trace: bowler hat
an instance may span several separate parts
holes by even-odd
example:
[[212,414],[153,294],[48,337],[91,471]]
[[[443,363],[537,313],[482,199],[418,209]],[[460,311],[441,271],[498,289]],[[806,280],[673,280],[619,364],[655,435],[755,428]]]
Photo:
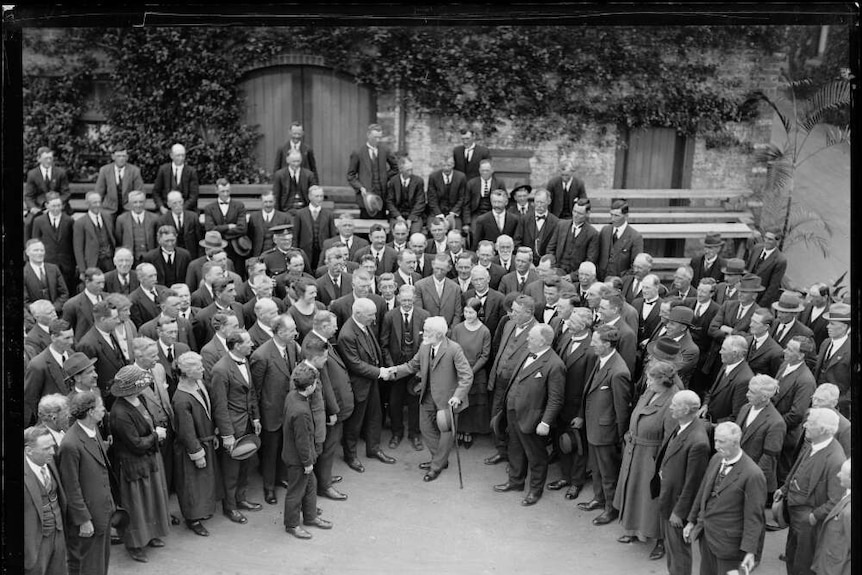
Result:
[[777,525],[782,529],[788,526],[789,518],[789,513],[785,499],[783,497],[777,501],[774,501],[772,505],[772,511],[773,517]]
[[256,453],[260,447],[260,440],[258,436],[254,434],[247,434],[236,440],[230,452],[231,458],[235,460],[246,460]]
[[758,275],[749,273],[743,276],[738,286],[738,290],[741,292],[761,292],[765,290],[765,287],[761,283],[761,279]]
[[735,275],[744,275],[746,272],[745,267],[745,263],[742,259],[736,258],[731,258],[727,260],[725,267],[721,269],[722,274]]
[[721,237],[720,233],[715,233],[711,234],[707,234],[704,240],[704,245],[707,247],[717,247],[722,246],[725,242]]
[[653,357],[660,360],[670,361],[674,361],[678,358],[681,348],[680,344],[672,338],[664,337],[652,342],[647,345],[647,352]]
[[121,368],[114,377],[110,392],[115,397],[124,397],[136,395],[145,389],[152,381],[152,377],[145,371],[135,365],[128,365]]
[[830,305],[829,310],[822,315],[827,321],[844,322],[849,323],[851,320],[850,315],[851,311],[851,307],[849,304],[841,303],[834,303]]
[[560,451],[564,454],[569,454],[575,451],[581,456],[583,453],[583,445],[580,433],[577,429],[571,428],[563,433],[559,438],[558,443]]
[[110,517],[110,526],[121,532],[130,523],[130,516],[127,510],[121,507],[117,507]]
[[222,239],[221,235],[218,231],[212,230],[207,232],[206,233],[204,239],[199,242],[199,246],[206,248],[224,248],[229,244]]
[[690,327],[692,324],[694,316],[694,311],[689,307],[682,305],[678,305],[671,308],[667,321],[671,321],[683,324]]
[[436,412],[436,418],[437,426],[440,432],[447,432],[451,431],[452,425],[451,417],[448,409],[441,409]]
[[370,216],[375,217],[383,208],[383,200],[379,195],[370,192],[365,194],[363,200],[366,210]]
[[800,312],[804,310],[804,306],[799,295],[790,291],[784,291],[780,296],[779,300],[771,305],[773,309],[780,312]]
[[517,186],[511,191],[511,196],[512,196],[517,192],[521,190],[525,190],[528,194],[532,192],[532,188],[530,185],[526,184],[522,184]]
[[252,250],[252,242],[246,235],[232,239],[230,243],[232,247],[238,256],[244,257],[249,255]]
[[292,224],[283,224],[270,227],[269,230],[275,235],[287,234],[291,234],[293,230]]
[[82,352],[75,352],[70,355],[63,364],[63,370],[67,378],[70,378],[84,371],[91,366],[92,366],[98,361],[95,359],[91,359]]

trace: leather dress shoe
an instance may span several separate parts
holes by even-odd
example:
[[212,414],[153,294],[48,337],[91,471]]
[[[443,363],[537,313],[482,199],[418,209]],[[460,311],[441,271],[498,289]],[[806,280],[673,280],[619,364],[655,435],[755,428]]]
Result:
[[149,547],[156,548],[161,548],[165,546],[165,545],[164,541],[158,538],[153,538],[148,544]]
[[329,499],[337,501],[342,501],[347,499],[349,497],[347,495],[340,492],[332,487],[330,487],[325,490],[320,491],[318,494],[319,496],[328,498]]
[[415,436],[410,440],[415,451],[422,451],[424,448],[423,443],[421,437],[417,436]]
[[204,536],[205,537],[210,535],[208,531],[199,520],[195,520],[197,521],[192,521],[188,523],[188,527],[196,534],[200,536]]
[[113,545],[118,545],[123,543],[123,538],[120,536],[112,533],[110,537],[110,544]]
[[143,549],[141,548],[127,548],[129,554],[133,560],[144,563],[148,563],[148,558]]
[[559,479],[548,484],[547,487],[550,490],[554,491],[562,489],[564,487],[568,487],[572,484],[567,480],[563,479]]
[[181,522],[180,518],[175,515],[171,514],[170,519],[171,525],[179,525],[182,523]]
[[484,462],[487,465],[495,465],[504,461],[508,461],[508,458],[498,453],[497,453],[485,459]]
[[472,446],[474,442],[473,438],[471,434],[465,434],[463,441],[463,445],[466,449],[470,449]]
[[585,511],[592,511],[604,508],[604,502],[603,502],[594,499],[588,502],[582,502],[577,504],[578,509]]
[[439,477],[441,470],[430,469],[423,477],[423,482],[429,482],[433,481]]
[[787,527],[782,527],[776,524],[768,522],[766,522],[765,525],[765,530],[771,532],[780,531],[786,528]]
[[[424,462],[420,463],[418,467],[423,470],[427,470],[426,471],[431,469],[431,463],[429,460],[428,462]],[[443,469],[447,469],[449,466],[448,462],[444,465]]]
[[332,528],[333,526],[332,522],[326,520],[319,517],[315,517],[312,521],[305,521],[304,524],[306,526],[314,526],[320,529],[328,530]]
[[317,516],[321,516],[323,512],[321,508],[317,507],[316,510],[316,514]]
[[311,539],[313,535],[299,525],[295,527],[286,527],[285,530],[288,533],[299,539]]
[[392,464],[396,463],[396,459],[386,454],[381,450],[378,450],[370,454],[367,454],[367,457],[371,458],[375,458],[383,463],[388,464]]
[[542,495],[542,492],[536,492],[531,491],[527,495],[522,501],[521,504],[523,506],[529,506],[533,505],[538,502]]
[[610,523],[615,520],[619,517],[619,511],[614,508],[605,511],[597,517],[592,520],[593,525],[604,525]]
[[264,499],[266,503],[272,505],[277,504],[277,498],[274,490],[264,490]]
[[399,435],[393,435],[389,442],[389,448],[392,449],[397,449],[400,444],[403,438]]
[[617,540],[619,543],[628,544],[638,541],[637,537],[630,535],[621,535]]
[[519,484],[508,482],[503,484],[499,484],[494,486],[494,491],[498,492],[519,491],[524,491],[524,484]]
[[288,484],[287,480],[278,480],[277,483],[278,485],[287,489],[289,484]]
[[262,505],[258,503],[254,502],[250,502],[246,500],[242,500],[237,502],[237,507],[240,509],[250,511],[259,511],[262,509]]
[[225,511],[224,515],[231,521],[236,523],[243,524],[247,523],[247,518],[243,514],[236,510]]
[[331,482],[332,484],[339,483],[343,480],[343,477],[339,475],[333,475],[331,478]]
[[665,548],[663,542],[660,538],[656,543],[654,547],[649,556],[649,560],[658,560],[664,557],[665,553]]
[[346,460],[348,467],[359,473],[364,473],[365,469],[363,465],[359,460],[354,458],[352,459]]
[[565,494],[565,499],[572,500],[577,499],[581,491],[582,486],[574,485],[569,487]]

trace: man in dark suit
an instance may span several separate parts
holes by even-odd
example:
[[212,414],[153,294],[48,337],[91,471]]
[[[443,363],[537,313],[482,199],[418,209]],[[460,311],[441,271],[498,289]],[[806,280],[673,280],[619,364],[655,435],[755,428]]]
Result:
[[112,466],[106,454],[108,447],[100,437],[99,426],[106,412],[102,399],[97,392],[83,391],[70,396],[69,407],[73,424],[69,427],[59,448],[58,466],[60,473],[60,479],[67,496],[67,514],[64,526],[67,539],[68,567],[70,575],[106,575],[108,571],[111,544],[110,537],[110,519],[116,508],[112,494]]
[[707,333],[710,323],[720,307],[712,298],[716,285],[712,278],[703,278],[699,284],[695,298],[687,304],[693,309],[694,314],[690,330],[693,339],[700,351],[700,356],[698,368],[702,368],[705,363],[711,344],[711,340]]
[[751,318],[749,329],[751,337],[746,361],[754,374],[764,374],[775,377],[781,364],[784,360],[784,353],[781,346],[776,343],[769,333],[774,320],[772,313],[767,308],[756,308]]
[[[414,286],[405,285],[400,288],[397,298],[400,306],[385,313],[381,329],[380,343],[384,364],[388,366],[398,365],[409,362],[420,349],[423,341],[423,327],[430,314],[424,310],[414,306]],[[414,372],[404,376],[389,380],[389,414],[392,436],[389,445],[389,449],[397,449],[403,439],[405,426],[403,412],[406,405],[407,411],[407,436],[416,451],[422,450],[420,426],[419,400],[414,390],[418,382]]]
[[747,335],[750,328],[750,321],[757,307],[755,301],[757,293],[763,291],[759,277],[748,273],[738,284],[736,289],[737,299],[724,302],[710,323],[706,333],[712,340],[712,345],[706,361],[703,367],[704,371],[712,371],[722,342],[727,335]]
[[370,227],[369,236],[371,244],[358,250],[352,260],[361,263],[363,256],[369,255],[373,256],[376,261],[376,270],[375,275],[378,276],[384,273],[392,273],[397,267],[398,254],[394,249],[386,245],[386,232],[382,225],[375,224]]
[[683,531],[684,540],[690,543],[700,537],[701,575],[722,575],[743,565],[750,571],[755,566],[755,557],[760,554],[764,533],[764,509],[767,499],[765,478],[761,470],[741,448],[740,441],[742,433],[738,425],[732,422],[724,422],[715,427],[715,447],[717,451],[708,464]]
[[506,274],[501,279],[498,291],[505,296],[507,293],[514,292],[524,293],[526,286],[539,279],[538,273],[532,267],[532,254],[530,248],[519,248],[514,257],[514,270]]
[[[426,236],[420,233],[411,234],[408,245],[410,249],[416,256],[416,265],[415,272],[422,278],[429,277],[432,273],[432,263],[435,256],[426,252],[427,242]],[[432,219],[433,226],[433,220],[437,218]]]
[[[416,272],[417,262],[417,255],[410,249],[405,249],[398,253],[397,262],[397,266],[394,272],[394,279],[397,291],[402,285],[407,285],[414,286],[422,277]],[[424,259],[424,254],[421,255]]]
[[586,200],[587,196],[583,182],[578,178],[574,176],[575,165],[571,160],[563,160],[560,164],[560,175],[552,177],[545,186],[550,195],[550,212],[562,220],[572,218],[572,207],[580,200]]
[[533,252],[534,264],[538,264],[540,257],[550,252],[547,248],[557,233],[559,221],[556,216],[548,211],[549,195],[546,190],[539,190],[534,194],[533,206],[522,220],[522,235],[521,244],[531,248]]
[[280,169],[273,174],[273,185],[272,189],[275,200],[276,209],[293,215],[298,210],[308,205],[308,192],[310,187],[318,183],[315,174],[310,170],[301,167],[302,157],[298,151],[290,150],[286,156],[287,166]]
[[726,301],[738,299],[738,288],[742,278],[746,274],[745,263],[742,259],[736,258],[729,258],[721,271],[724,275],[724,279],[716,285],[714,296],[715,301],[720,305]]
[[114,252],[113,263],[116,268],[104,274],[105,281],[104,290],[105,293],[119,293],[128,297],[139,286],[139,282],[137,278],[137,274],[132,272],[132,268],[134,264],[132,253],[129,249],[120,247]]
[[[361,249],[369,245],[369,242],[359,237],[354,235],[355,225],[352,218],[349,214],[341,214],[334,224],[340,233],[333,237],[324,240],[321,249],[321,256],[324,256],[329,248],[339,243],[344,244],[348,249],[348,260],[355,261],[356,253]],[[323,262],[318,262],[319,267]]]
[[178,341],[179,325],[178,319],[174,319],[168,316],[162,316],[157,319],[156,337],[157,349],[157,360],[161,365],[164,371],[168,388],[168,395],[172,398],[180,376],[177,365],[177,358],[192,349],[183,342]]
[[523,236],[523,222],[520,216],[506,210],[507,196],[504,190],[492,190],[491,195],[491,202],[492,210],[479,216],[473,220],[473,250],[477,249],[479,241],[483,240],[494,241],[503,234],[513,237],[516,244],[520,244]]
[[44,350],[51,343],[50,326],[51,322],[59,317],[54,308],[53,304],[47,300],[38,300],[27,306],[34,320],[34,326],[25,334],[24,343],[25,350],[29,357],[33,358]]
[[449,257],[438,253],[432,264],[433,275],[417,282],[415,286],[416,306],[426,311],[432,316],[441,316],[447,321],[447,325],[453,326],[462,320],[462,304],[461,293],[457,283],[447,277],[451,266]]
[[[835,438],[841,445],[846,457],[851,457],[852,453],[852,426],[849,420],[844,416],[838,412],[837,407],[839,399],[839,390],[836,385],[829,383],[824,383],[817,386],[811,400],[811,407],[818,408],[826,408],[831,410],[839,415],[838,431],[836,433]],[[804,434],[798,448],[801,449],[806,440]]]
[[208,390],[212,399],[215,423],[223,439],[220,462],[225,495],[222,501],[223,513],[233,522],[243,524],[248,521],[240,510],[258,511],[263,507],[258,503],[249,501],[246,495],[248,484],[248,474],[252,460],[235,460],[230,454],[234,441],[252,433],[260,435],[262,428],[260,418],[258,400],[247,359],[251,351],[251,340],[247,332],[239,330],[228,335],[226,339],[227,353],[212,367]]
[[73,243],[73,228],[74,220],[67,214],[63,213],[63,203],[58,192],[49,192],[46,196],[45,206],[47,211],[33,219],[32,232],[32,238],[41,240],[45,248],[45,261],[58,266],[68,289],[75,290],[80,279],[75,272],[75,259]]
[[[778,301],[772,303],[772,308],[775,312],[777,321],[773,325],[770,331],[770,335],[783,349],[790,340],[799,335],[813,338],[813,333],[811,329],[797,319],[798,315],[804,308],[801,298],[793,292],[786,291],[781,294]],[[816,359],[813,353],[807,360],[813,368]]]
[[[643,252],[634,257],[632,264],[632,273],[622,278],[622,284],[621,291],[626,302],[631,303],[641,295],[642,285],[643,279],[652,272],[653,259],[651,255],[645,252]],[[662,298],[667,297],[669,293],[665,286],[659,283],[658,288],[658,296]]]
[[385,314],[388,308],[381,297],[371,292],[371,287],[375,281],[374,277],[368,270],[360,269],[352,276],[352,291],[344,296],[332,301],[329,306],[329,310],[336,315],[339,330],[348,320],[352,314],[352,306],[356,299],[365,298],[370,299],[375,305],[378,311],[374,324],[371,329],[375,336],[379,336],[379,332]]
[[69,205],[70,191],[68,178],[65,170],[54,166],[54,158],[52,150],[46,147],[40,147],[37,151],[38,166],[28,171],[24,196],[24,202],[33,216],[40,213],[44,207],[49,192],[57,192],[65,206],[66,213],[71,215],[72,211]]
[[167,201],[169,211],[161,216],[158,223],[159,227],[166,225],[172,225],[177,231],[177,246],[187,250],[194,261],[200,256],[200,248],[199,243],[204,234],[203,233],[198,214],[194,211],[184,209],[183,195],[178,191],[168,192]]
[[777,475],[779,485],[783,482],[793,464],[799,442],[803,434],[802,423],[817,386],[813,375],[805,363],[805,358],[814,348],[812,339],[804,336],[795,336],[787,345],[783,351],[784,362],[777,371],[778,390],[772,401],[786,426],[786,433],[778,462]]
[[851,362],[850,339],[849,335],[851,310],[850,305],[842,303],[833,303],[826,314],[828,339],[821,344],[819,352],[813,373],[818,384],[827,383],[833,383],[838,386],[840,393],[837,410],[848,419],[850,415],[851,391]]
[[120,214],[116,219],[115,228],[115,244],[132,250],[135,263],[140,263],[145,253],[156,247],[156,232],[158,228],[158,216],[144,209],[145,195],[143,191],[138,190],[130,192],[128,203],[130,210]]
[[140,170],[137,166],[128,163],[128,152],[124,144],[117,144],[112,147],[112,163],[101,166],[94,189],[102,196],[103,209],[110,214],[120,214],[124,211],[129,200],[130,191],[143,191],[144,185]]
[[[463,225],[471,225],[481,215],[491,211],[491,192],[498,189],[506,191],[505,184],[493,175],[493,168],[490,160],[486,159],[480,162],[479,169],[479,175],[471,178],[467,178],[465,202],[462,217]],[[508,192],[505,199],[508,204]]]
[[88,268],[84,273],[84,291],[72,297],[64,304],[62,316],[73,328],[77,342],[90,328],[93,324],[93,307],[95,303],[102,300],[105,283],[104,274],[97,268]]
[[141,325],[138,329],[139,335],[155,340],[158,339],[159,326],[164,322],[174,320],[177,324],[177,328],[176,341],[182,343],[192,349],[199,349],[195,339],[191,322],[183,317],[179,317],[179,308],[180,298],[174,290],[169,288],[159,292],[159,305],[160,313],[154,318]]
[[24,566],[26,574],[53,575],[66,575],[67,569],[65,534],[64,526],[66,510],[66,498],[54,460],[54,439],[46,426],[37,426],[24,429],[24,517]]
[[670,575],[689,575],[691,571],[691,546],[683,539],[683,528],[691,509],[709,459],[710,443],[702,422],[697,416],[701,401],[694,391],[683,390],[675,393],[669,407],[669,413],[676,423],[672,432],[665,437],[655,460],[655,471],[650,483],[651,496],[659,500],[661,534],[667,553],[667,566]]
[[632,304],[638,315],[638,331],[636,335],[639,350],[644,346],[646,341],[650,339],[661,322],[660,313],[661,305],[659,295],[659,289],[660,281],[657,275],[649,274],[640,281],[640,295],[633,300]]
[[454,158],[448,157],[443,160],[441,169],[432,172],[428,178],[427,197],[428,204],[426,213],[430,217],[440,216],[448,221],[450,229],[463,229],[463,216],[465,202],[467,202],[466,189],[467,178],[463,172],[454,169],[455,163]]
[[112,217],[101,213],[101,197],[95,192],[88,192],[86,196],[88,211],[84,216],[76,219],[73,225],[73,247],[78,275],[83,274],[85,269],[96,266],[104,272],[109,271],[113,268],[112,256],[116,245],[114,237],[114,227]]
[[276,484],[287,481],[286,469],[280,456],[283,445],[282,426],[282,418],[285,399],[289,390],[289,381],[291,373],[300,360],[300,348],[295,340],[297,335],[296,324],[290,316],[285,314],[277,317],[272,327],[273,336],[254,351],[250,358],[251,378],[259,404],[259,409],[261,424],[261,448],[260,457],[265,501],[269,504],[274,504],[278,501],[275,492]]
[[673,297],[678,298],[683,301],[694,298],[696,294],[696,288],[692,286],[693,271],[688,265],[678,267],[675,271],[671,287],[668,291],[668,297]]
[[368,126],[366,143],[359,149],[351,153],[347,174],[347,180],[349,184],[356,192],[356,199],[360,212],[360,219],[379,218],[386,216],[384,199],[387,180],[398,173],[397,159],[388,148],[379,143],[383,135],[383,128],[378,124],[372,124]]
[[396,460],[384,453],[380,447],[380,439],[382,423],[382,413],[377,379],[387,375],[386,368],[379,367],[383,359],[381,350],[372,324],[376,321],[379,309],[372,300],[360,297],[352,303],[352,316],[345,322],[338,335],[338,352],[344,359],[351,377],[354,394],[354,412],[345,423],[343,446],[345,460],[350,468],[358,472],[364,472],[364,467],[357,457],[357,447],[360,431],[364,431],[366,446],[366,457],[375,458],[386,464],[394,464]]
[[689,264],[693,272],[691,284],[695,286],[699,285],[701,279],[708,277],[714,278],[716,282],[722,281],[724,277],[722,270],[725,266],[728,260],[719,256],[724,245],[724,241],[719,233],[707,234],[703,241],[704,249],[704,254],[698,256],[692,257]]
[[786,257],[778,248],[781,238],[781,230],[771,229],[765,231],[763,235],[763,242],[756,245],[752,248],[746,267],[750,273],[754,273],[760,277],[765,288],[764,292],[758,297],[758,303],[762,306],[766,307],[778,300],[782,289],[781,285],[786,271],[787,263]]
[[322,188],[316,185],[310,187],[308,191],[309,204],[301,209],[295,211],[293,215],[293,232],[296,244],[309,258],[314,265],[321,260],[321,252],[324,242],[328,239],[337,235],[335,224],[335,217],[331,210],[322,206],[324,195]]
[[316,161],[313,150],[303,141],[304,134],[304,130],[301,122],[293,121],[290,127],[290,136],[287,142],[277,150],[273,173],[288,166],[288,156],[291,151],[296,151],[300,153],[301,159],[301,167],[312,172],[316,181],[320,181],[317,168]]
[[736,420],[742,407],[746,402],[746,395],[748,388],[748,383],[754,375],[745,360],[748,348],[745,338],[740,335],[728,335],[721,344],[720,354],[722,366],[714,382],[705,395],[704,401],[699,414],[707,417],[714,423]]
[[742,407],[736,419],[736,423],[742,429],[741,446],[743,450],[760,468],[766,479],[767,495],[773,493],[777,487],[777,465],[786,433],[786,425],[782,417],[773,404],[772,400],[779,388],[776,380],[767,375],[756,375],[749,381],[747,395],[748,403]]
[[180,144],[174,144],[170,151],[171,162],[160,166],[153,184],[152,195],[156,208],[164,215],[169,211],[166,200],[169,192],[178,190],[182,195],[184,209],[198,213],[198,198],[199,190],[198,177],[195,169],[185,163],[186,149]]
[[252,243],[251,255],[259,256],[263,253],[274,248],[273,234],[270,227],[288,225],[292,223],[290,215],[275,208],[275,197],[271,189],[261,193],[261,211],[251,211],[247,227],[247,231]]
[[486,240],[481,240],[477,246],[476,253],[478,260],[477,264],[487,271],[489,275],[489,284],[492,289],[497,290],[502,278],[508,271],[503,268],[500,264],[495,262],[495,251],[494,242]]
[[426,209],[425,187],[422,178],[413,174],[413,164],[409,157],[401,157],[398,161],[398,173],[389,178],[386,185],[385,202],[388,211],[390,227],[393,227],[396,222],[404,222],[408,224],[410,233],[420,232],[423,225],[424,216]]
[[205,261],[203,265],[200,269],[202,276],[199,287],[195,291],[190,294],[190,301],[193,306],[202,309],[210,305],[213,300],[213,296],[212,285],[216,280],[225,276],[224,267],[213,261]]
[[630,375],[634,373],[635,369],[637,345],[637,335],[622,318],[622,309],[624,300],[618,290],[612,290],[603,295],[598,308],[602,324],[616,327],[618,331],[618,344],[614,347],[627,366]]
[[598,277],[601,281],[608,275],[624,276],[631,267],[634,258],[643,251],[643,239],[640,233],[628,224],[629,205],[623,200],[613,200],[610,211],[611,225],[604,226],[599,234],[599,255],[597,265]]
[[353,287],[352,282],[353,276],[345,272],[345,264],[341,248],[335,246],[328,249],[326,255],[326,261],[327,271],[315,281],[318,289],[318,301],[327,306],[332,302],[352,292]]
[[798,320],[812,330],[816,349],[819,349],[823,341],[829,337],[826,328],[828,322],[824,316],[831,302],[830,297],[829,286],[824,283],[815,283],[807,290],[805,309],[798,315]]
[[499,292],[489,287],[490,280],[490,276],[487,270],[478,264],[471,271],[471,282],[472,286],[463,296],[463,302],[465,303],[474,297],[478,298],[481,304],[478,314],[480,321],[486,325],[491,333],[494,334],[501,319],[505,315],[504,308],[504,301],[505,297]]
[[97,302],[93,309],[94,325],[76,344],[75,349],[96,360],[96,368],[98,379],[98,386],[108,409],[114,400],[109,391],[115,375],[122,367],[126,365],[126,361],[117,339],[113,332],[119,320],[117,309],[108,301]]
[[805,435],[808,442],[798,456],[783,485],[774,494],[774,501],[784,500],[788,516],[789,532],[787,538],[785,552],[788,573],[810,573],[815,551],[818,530],[829,513],[845,493],[838,477],[838,472],[845,460],[844,452],[834,437],[838,429],[838,414],[829,409],[811,408],[805,423]]
[[191,254],[186,250],[176,246],[177,236],[175,228],[170,225],[165,225],[158,229],[158,247],[144,254],[143,261],[151,264],[155,267],[157,275],[157,281],[159,285],[169,286],[184,281],[191,261]]
[[239,320],[232,309],[227,309],[216,312],[210,319],[210,323],[214,334],[211,340],[201,347],[200,353],[206,377],[211,373],[212,367],[228,352],[226,340],[230,334],[239,330]]
[[598,260],[599,252],[599,232],[588,222],[589,216],[589,203],[578,201],[571,210],[573,220],[558,220],[555,232],[550,239],[546,249],[547,253],[554,254],[559,267],[573,278],[582,262],[589,261],[595,264]]
[[453,149],[452,159],[455,170],[465,174],[467,180],[480,176],[480,165],[483,160],[491,160],[489,148],[475,143],[475,134],[471,128],[461,128],[460,133],[462,144]]
[[204,209],[205,222],[204,227],[206,232],[217,231],[227,244],[224,248],[229,258],[233,262],[234,270],[241,274],[245,274],[244,256],[239,254],[237,244],[240,238],[246,236],[247,223],[245,203],[231,198],[230,183],[224,178],[219,178],[216,183],[218,201],[208,204]]
[[137,329],[146,323],[159,315],[160,292],[166,291],[166,287],[157,283],[157,272],[155,266],[146,262],[138,265],[136,269],[139,286],[128,296],[132,304],[130,312],[132,321]]
[[592,519],[593,525],[604,525],[619,517],[619,511],[612,506],[621,463],[621,445],[629,424],[631,389],[631,375],[617,349],[620,338],[618,327],[602,324],[592,334],[591,345],[597,356],[596,366],[585,384],[581,410],[573,425],[577,429],[585,428],[588,445],[589,460],[593,478],[593,500],[579,503],[578,508],[585,511],[603,510],[602,514]]
[[70,296],[66,284],[59,267],[53,264],[45,262],[45,247],[41,240],[35,239],[29,239],[25,247],[28,262],[24,267],[23,279],[24,283],[24,304],[29,304],[39,300],[47,300],[53,302],[55,309],[58,313],[62,311],[64,305]]
[[213,291],[213,302],[201,310],[197,315],[197,322],[192,326],[195,340],[199,346],[203,346],[211,340],[215,332],[210,320],[219,311],[230,309],[236,315],[240,328],[244,328],[244,318],[241,305],[235,302],[235,286],[233,280],[223,278],[216,278],[212,285]]
[[25,366],[24,375],[23,397],[24,401],[24,422],[26,426],[35,422],[39,400],[44,396],[55,393],[68,394],[69,388],[62,366],[73,347],[73,332],[68,322],[61,319],[55,319],[49,324],[50,343],[48,347],[39,353]]

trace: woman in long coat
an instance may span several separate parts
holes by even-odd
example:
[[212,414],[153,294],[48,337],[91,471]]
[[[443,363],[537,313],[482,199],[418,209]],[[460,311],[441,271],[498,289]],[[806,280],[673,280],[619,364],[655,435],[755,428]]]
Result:
[[176,439],[174,445],[174,459],[175,483],[180,509],[188,527],[199,536],[209,536],[208,532],[201,522],[214,514],[217,501],[222,498],[220,477],[216,455],[216,432],[212,414],[212,404],[211,399],[202,381],[204,373],[201,356],[194,352],[185,352],[176,359],[180,377],[172,401],[174,412],[174,427],[176,431]]
[[113,436],[112,455],[118,475],[120,505],[128,511],[131,520],[124,533],[124,543],[132,558],[140,562],[148,562],[144,547],[164,547],[162,539],[169,531],[168,491],[159,444],[166,436],[166,429],[154,425],[153,417],[139,396],[153,381],[151,375],[134,365],[122,367],[116,375],[110,391],[116,399],[110,413],[110,426]]
[[656,539],[656,545],[650,557],[659,560],[664,554],[663,540],[661,541],[659,500],[651,498],[650,481],[654,473],[655,459],[665,436],[671,433],[676,424],[668,411],[673,395],[682,388],[676,375],[676,369],[671,363],[653,359],[647,369],[647,389],[641,397],[631,415],[629,431],[624,436],[625,445],[614,505],[620,512],[620,520],[625,533],[617,540],[622,543],[630,543],[636,540]]
[[451,339],[460,344],[473,371],[473,383],[468,397],[469,405],[459,416],[458,421],[459,440],[464,444],[465,448],[471,448],[473,441],[472,433],[485,434],[490,432],[490,409],[487,390],[488,367],[487,363],[490,357],[492,337],[488,328],[479,319],[478,313],[482,305],[478,298],[472,296],[464,307],[464,322],[458,324],[452,328]]

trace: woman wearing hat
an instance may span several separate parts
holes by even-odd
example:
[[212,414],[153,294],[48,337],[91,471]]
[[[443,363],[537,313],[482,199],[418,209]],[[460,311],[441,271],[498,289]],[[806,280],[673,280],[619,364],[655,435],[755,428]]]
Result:
[[172,401],[174,409],[174,426],[176,430],[176,440],[174,444],[175,482],[180,509],[188,527],[197,535],[208,536],[208,532],[201,521],[212,516],[216,508],[216,501],[221,499],[219,475],[216,454],[216,434],[211,399],[202,381],[204,373],[202,359],[199,354],[189,351],[179,356],[176,361],[180,376]]
[[471,297],[466,303],[463,312],[465,321],[452,328],[451,339],[461,346],[473,372],[473,384],[468,395],[468,406],[459,416],[458,424],[459,438],[466,448],[471,448],[473,441],[472,433],[485,434],[490,433],[490,408],[487,395],[487,372],[492,338],[489,329],[479,319],[479,312],[483,306],[478,297]]
[[620,510],[620,518],[624,531],[618,542],[629,543],[639,540],[656,539],[656,544],[650,555],[650,559],[659,559],[664,556],[664,544],[661,538],[659,500],[651,498],[650,483],[654,469],[654,462],[665,436],[671,433],[675,425],[668,408],[675,393],[682,388],[677,384],[676,369],[669,361],[655,358],[647,368],[647,390],[641,397],[631,415],[630,427],[624,438],[624,450],[618,485],[615,496],[614,507]]
[[124,542],[132,558],[140,562],[148,562],[143,546],[164,547],[161,537],[167,535],[169,528],[168,495],[159,443],[167,437],[165,428],[154,425],[152,416],[139,396],[154,381],[148,373],[132,365],[121,368],[115,376],[110,392],[116,399],[110,413],[110,425],[113,435],[113,461],[118,474],[120,505],[129,511],[130,522],[124,533]]

